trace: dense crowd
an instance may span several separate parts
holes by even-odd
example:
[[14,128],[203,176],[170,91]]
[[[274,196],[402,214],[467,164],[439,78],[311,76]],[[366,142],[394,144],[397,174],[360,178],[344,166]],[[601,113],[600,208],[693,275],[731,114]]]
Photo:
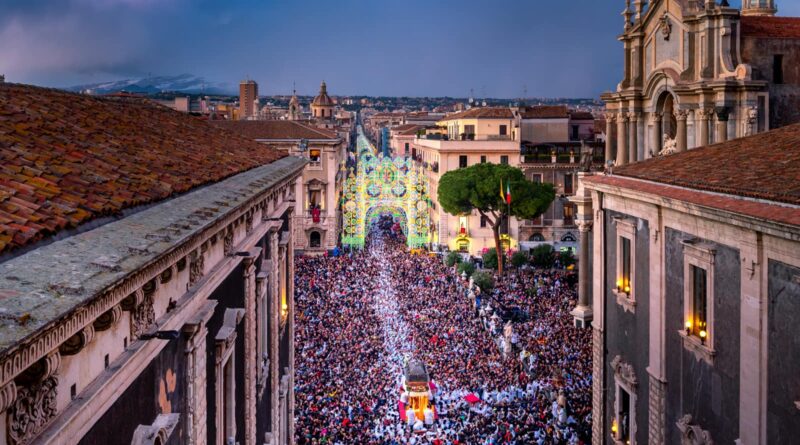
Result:
[[[436,256],[409,253],[395,227],[389,230],[374,230],[365,249],[336,257],[296,258],[296,442],[301,445],[314,444],[438,445],[461,444],[576,444],[589,442],[591,385],[590,333],[572,327],[569,311],[574,304],[575,289],[562,271],[517,272],[499,281],[494,291],[477,294]],[[413,357],[426,363],[429,375],[437,386],[433,402],[438,416],[434,424],[419,428],[402,421],[398,407],[404,358]],[[494,309],[514,305],[529,311],[530,318],[509,324],[491,314]],[[468,394],[474,394],[481,400],[472,404],[465,399]],[[505,340],[512,334],[513,344]]]

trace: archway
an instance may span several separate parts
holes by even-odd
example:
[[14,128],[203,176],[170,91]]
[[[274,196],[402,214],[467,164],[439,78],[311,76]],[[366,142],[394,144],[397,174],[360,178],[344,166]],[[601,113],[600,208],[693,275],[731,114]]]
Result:
[[529,237],[529,241],[532,242],[544,242],[545,240],[544,236],[540,233],[539,234],[538,232],[533,234]]
[[319,248],[321,245],[321,236],[320,232],[316,231],[312,231],[309,235],[309,247],[312,248]]
[[380,155],[363,134],[363,129],[359,126],[357,142],[357,164],[355,169],[351,168],[344,185],[342,207],[343,220],[342,237],[342,245],[358,248],[363,248],[365,240],[367,223],[382,213],[389,213],[396,216],[403,229],[409,247],[419,247],[430,243],[430,204],[428,180],[420,166],[415,166],[410,158],[402,157],[391,158]]

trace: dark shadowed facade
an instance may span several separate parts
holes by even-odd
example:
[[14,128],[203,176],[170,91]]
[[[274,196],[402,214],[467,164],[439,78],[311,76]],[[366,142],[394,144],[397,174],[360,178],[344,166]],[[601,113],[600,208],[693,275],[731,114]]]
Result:
[[0,84],[0,298],[3,310],[0,319],[0,444],[292,444],[293,418],[293,214],[296,184],[306,163],[198,119],[134,98],[97,98],[20,85]]
[[614,175],[582,174],[578,196],[585,197],[578,207],[578,220],[592,228],[591,285],[593,342],[593,443],[668,444],[793,444],[800,435],[800,343],[795,328],[800,316],[800,123],[756,135],[614,169]]

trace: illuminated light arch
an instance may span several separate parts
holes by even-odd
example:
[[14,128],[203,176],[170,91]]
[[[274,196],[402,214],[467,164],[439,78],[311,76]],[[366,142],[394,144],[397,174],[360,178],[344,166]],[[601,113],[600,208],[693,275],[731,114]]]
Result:
[[360,127],[357,142],[358,163],[356,172],[351,171],[345,181],[343,193],[342,211],[343,217],[342,244],[359,249],[364,246],[366,231],[366,224],[382,213],[390,213],[397,219],[403,229],[409,247],[421,247],[431,242],[429,230],[430,222],[429,212],[430,202],[428,181],[421,167],[415,167],[411,159],[402,157],[389,158],[379,155],[366,138]]

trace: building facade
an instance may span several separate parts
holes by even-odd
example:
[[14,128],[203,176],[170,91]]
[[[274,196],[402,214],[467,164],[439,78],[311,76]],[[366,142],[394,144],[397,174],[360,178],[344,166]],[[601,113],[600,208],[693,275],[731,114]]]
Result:
[[[58,444],[124,443],[139,444],[288,444],[293,442],[293,240],[295,185],[306,161],[264,148],[252,141],[215,128],[198,119],[138,99],[95,98],[28,86],[0,84],[0,113],[25,123],[25,131],[0,142],[0,154],[6,175],[0,201],[0,291],[3,297],[4,319],[0,335],[0,444]],[[25,171],[27,159],[39,159],[38,169]]]
[[295,193],[296,198],[294,214],[294,248],[299,252],[313,255],[322,254],[337,246],[341,223],[341,210],[339,205],[343,176],[343,167],[347,154],[347,147],[343,139],[334,132],[294,121],[253,121],[241,122],[215,121],[216,125],[254,140],[268,147],[308,161],[303,171],[301,180],[297,182]]
[[[800,201],[795,191],[800,185],[800,123],[765,133],[616,169],[613,175],[583,175],[576,202],[586,255],[581,255],[580,300],[574,314],[580,321],[593,320],[593,443],[668,444],[689,443],[792,444],[800,434],[800,382],[796,371],[800,365],[800,342],[793,328],[800,319]],[[774,176],[775,164],[793,166]],[[750,179],[741,182],[742,173]]]
[[[433,130],[415,138],[411,148],[411,157],[424,167],[429,180],[430,189],[435,196],[441,176],[450,171],[480,163],[506,164],[519,167],[520,161],[520,144],[515,138],[514,115],[508,107],[476,108],[449,116],[437,124],[443,131]],[[467,252],[473,255],[480,255],[484,249],[495,247],[491,226],[476,211],[469,215],[454,216],[447,213],[432,196],[431,216],[433,244],[445,246],[451,250]],[[516,218],[510,218],[510,222],[504,225],[500,240],[506,248],[518,249],[519,245],[519,223]]]
[[615,92],[603,94],[603,100],[607,103],[606,158],[620,165],[649,158],[661,152],[671,153],[754,134],[800,121],[800,73],[794,68],[800,64],[800,19],[775,17],[775,3],[771,0],[746,1],[743,10],[728,6],[728,2],[676,0],[626,1],[623,33],[619,38],[624,46],[624,75]]
[[239,119],[245,120],[257,118],[258,110],[258,84],[252,80],[245,80],[240,83],[239,95],[240,107]]

